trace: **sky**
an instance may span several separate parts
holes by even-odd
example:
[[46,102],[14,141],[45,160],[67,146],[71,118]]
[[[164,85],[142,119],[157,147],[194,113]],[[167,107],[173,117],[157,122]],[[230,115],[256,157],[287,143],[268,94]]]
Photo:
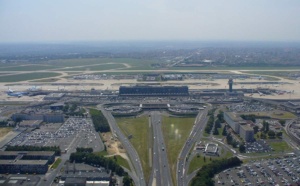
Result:
[[0,43],[15,42],[42,42],[87,41],[153,41],[166,40],[211,41],[275,41],[300,42],[300,0],[49,0],[0,0]]

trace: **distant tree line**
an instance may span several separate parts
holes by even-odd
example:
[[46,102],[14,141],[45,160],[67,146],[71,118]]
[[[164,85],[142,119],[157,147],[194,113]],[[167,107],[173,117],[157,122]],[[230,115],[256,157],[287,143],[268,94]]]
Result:
[[104,116],[101,111],[94,109],[90,109],[90,114],[92,118],[93,123],[96,131],[99,132],[109,132],[110,130],[110,128],[107,120]]
[[117,174],[119,176],[126,176],[127,174],[122,167],[118,164],[117,164],[115,160],[111,158],[107,158],[103,156],[99,156],[93,153],[87,152],[75,152],[70,155],[70,162],[83,163],[85,163],[94,166],[99,166],[104,167],[111,170]]
[[192,186],[214,186],[214,181],[213,179],[214,175],[219,173],[226,169],[234,167],[239,166],[243,163],[242,162],[239,158],[235,157],[232,157],[228,159],[214,160],[213,159],[212,163],[205,165],[198,171],[195,178],[193,178],[191,185]]
[[252,120],[250,121],[255,122],[256,120],[256,118],[257,116],[253,114],[247,115],[242,114],[240,117],[245,120]]
[[54,151],[56,156],[60,156],[61,155],[61,151],[59,147],[60,146],[34,146],[24,145],[22,146],[6,146],[8,147],[4,150],[7,151]]

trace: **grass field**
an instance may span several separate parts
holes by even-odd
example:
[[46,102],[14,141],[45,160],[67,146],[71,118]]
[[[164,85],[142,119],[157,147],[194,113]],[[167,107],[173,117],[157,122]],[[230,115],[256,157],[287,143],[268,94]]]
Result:
[[62,160],[60,159],[62,158],[57,158],[55,162],[52,164],[51,168],[56,169],[58,167]]
[[116,157],[116,161],[112,156],[111,158],[115,160],[119,165],[124,167],[129,170],[131,170],[129,164],[126,159],[125,159],[119,155],[114,156]]
[[284,111],[280,111],[276,110],[278,111],[262,112],[253,112],[243,113],[246,114],[253,114],[261,117],[264,116],[270,117],[274,119],[295,119],[296,117],[295,115],[289,112]]
[[[229,158],[233,156],[233,153],[231,151],[225,150],[223,149],[225,148],[221,148],[220,151],[220,157],[215,157],[205,156],[205,160],[206,159],[204,162],[204,155],[202,154],[201,153],[200,157],[194,156],[192,160],[189,161],[191,161],[189,166],[188,173],[189,174],[207,164],[211,162],[210,159],[213,160],[215,160],[225,158]],[[219,143],[218,143],[219,145],[221,144]]]
[[209,156],[205,156],[205,160],[204,161],[204,157],[203,155],[199,157],[197,156],[193,157],[191,161],[189,166],[188,173],[189,174],[196,170],[200,168],[204,165],[208,164],[213,160],[222,159],[219,157],[212,157],[210,158]]
[[42,65],[23,65],[11,67],[2,67],[1,66],[0,71],[30,71],[45,70],[49,70],[57,68],[58,67],[56,67],[52,65],[46,65],[40,64]]
[[35,80],[29,82],[55,82],[59,80],[58,78],[50,78],[48,79]]
[[100,70],[99,71],[105,70],[116,69],[121,68],[125,68],[126,66],[122,64],[100,64],[102,65],[89,66],[74,68],[70,68],[58,70],[61,71],[85,71],[89,70],[94,71]]
[[38,72],[34,73],[30,73],[18,74],[13,75],[1,76],[0,81],[1,82],[14,82],[21,81],[32,80],[36,79],[47,78],[54,77],[60,75],[59,73],[51,72]]
[[147,116],[143,116],[145,117],[129,118],[116,118],[117,123],[120,128],[125,135],[127,136],[132,135],[132,137],[130,141],[136,150],[140,158],[144,173],[145,179],[146,180],[148,180],[150,176],[151,169],[149,165],[149,146],[151,142],[148,141],[150,133],[148,118]]
[[8,133],[14,128],[8,127],[1,127],[0,130],[0,138],[4,137],[7,133]]
[[127,69],[134,70],[150,70],[152,69],[151,66],[152,63],[157,63],[157,61],[153,60],[138,59],[122,58],[85,58],[83,59],[69,59],[51,60],[45,63],[51,65],[58,67],[56,68],[69,67],[82,66],[89,65],[100,64],[98,65],[105,63],[125,63],[132,67]]
[[172,117],[168,117],[164,116],[162,122],[162,129],[166,145],[166,149],[168,154],[168,159],[171,170],[171,172],[173,183],[176,183],[176,169],[177,159],[180,152],[189,135],[195,120],[195,118],[194,117],[182,118]]
[[292,149],[285,141],[279,142],[273,142],[269,141],[268,143],[269,143],[272,148],[273,148],[274,152],[284,152],[291,151]]

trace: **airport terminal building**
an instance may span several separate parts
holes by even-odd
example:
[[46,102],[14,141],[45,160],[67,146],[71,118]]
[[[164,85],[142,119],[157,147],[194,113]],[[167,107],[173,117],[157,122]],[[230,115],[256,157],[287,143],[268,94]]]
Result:
[[189,91],[188,86],[120,86],[119,89],[119,95],[122,96],[187,96],[189,95]]

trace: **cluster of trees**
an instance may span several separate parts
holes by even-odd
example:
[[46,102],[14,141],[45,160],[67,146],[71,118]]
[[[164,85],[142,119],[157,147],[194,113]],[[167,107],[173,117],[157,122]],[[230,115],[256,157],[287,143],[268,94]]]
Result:
[[76,147],[76,152],[81,152],[92,153],[93,152],[93,148],[88,148],[78,147],[77,149]]
[[0,127],[6,127],[8,125],[8,121],[0,121]]
[[213,160],[212,163],[205,165],[197,172],[196,176],[192,181],[191,186],[214,186],[214,182],[212,178],[214,177],[214,175],[219,173],[224,170],[237,166],[240,166],[242,162],[239,158],[235,157],[231,157],[233,158],[217,160]]
[[208,114],[209,118],[207,124],[205,128],[205,132],[209,134],[211,131],[214,125],[215,120],[214,119],[214,113],[216,109],[214,108],[210,110],[209,109]]
[[257,121],[256,120],[256,116],[253,114],[249,114],[251,115],[241,115],[240,117],[245,120],[251,120],[253,122]]
[[127,175],[126,174],[123,178],[123,186],[129,186],[133,185],[133,180]]
[[76,103],[69,105],[70,104],[65,104],[65,105],[62,110],[63,110],[64,113],[71,116],[79,116],[83,117],[87,115],[85,115],[85,110],[82,108],[78,108],[78,105]]
[[123,176],[127,175],[127,174],[121,166],[117,164],[115,160],[110,158],[107,158],[103,156],[99,156],[93,153],[85,152],[75,152],[77,153],[72,153],[70,156],[70,162],[83,163],[85,163],[94,166],[99,166],[104,167],[111,170],[117,174],[119,176]]
[[90,114],[93,121],[94,126],[96,131],[99,132],[109,132],[110,130],[110,128],[107,120],[104,116],[101,111],[94,109],[90,109]]
[[214,124],[214,129],[213,134],[215,135],[219,135],[218,127],[219,128],[221,128],[221,123],[219,119],[217,119]]
[[8,147],[4,150],[7,151],[54,151],[56,156],[60,156],[61,155],[61,151],[59,147],[60,146],[34,146],[24,145],[22,146],[6,146]]
[[224,117],[224,112],[220,110],[217,116],[218,120],[222,123],[224,123],[225,122]]
[[277,132],[277,133],[272,130],[269,129],[269,123],[264,120],[263,123],[263,127],[262,127],[260,136],[257,137],[260,137],[262,139],[266,139],[268,137],[270,139],[274,139],[275,137],[280,138],[282,137],[282,132]]
[[214,123],[214,116],[212,113],[209,117],[207,124],[205,128],[205,132],[209,134],[211,131],[213,127]]

